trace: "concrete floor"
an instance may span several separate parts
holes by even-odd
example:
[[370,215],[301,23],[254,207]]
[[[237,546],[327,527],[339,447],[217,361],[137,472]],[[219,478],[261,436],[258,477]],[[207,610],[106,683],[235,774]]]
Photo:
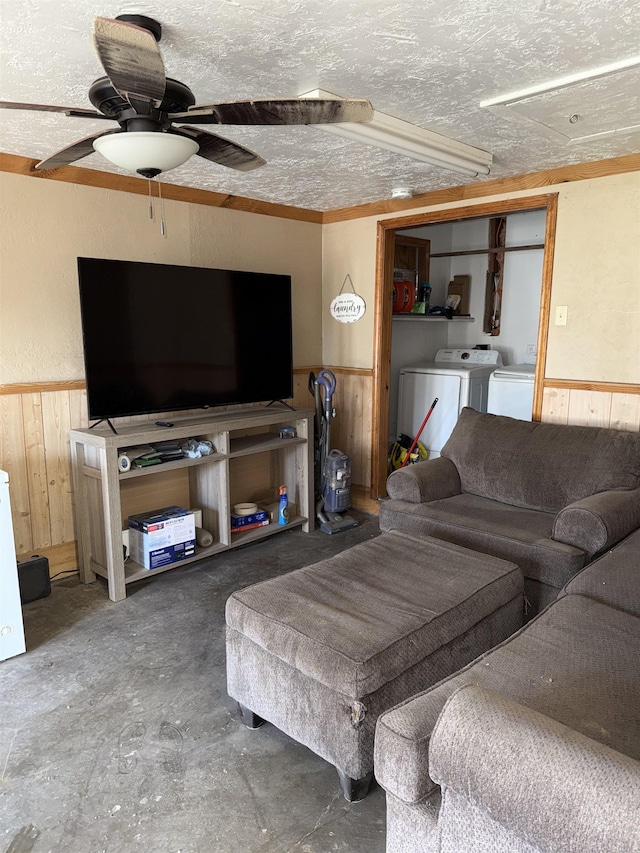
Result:
[[292,530],[261,543],[163,574],[129,587],[126,601],[111,603],[102,580],[85,587],[75,578],[54,582],[52,596],[23,607],[28,653],[0,664],[0,848],[7,853],[255,853],[383,853],[385,845],[385,794],[376,786],[362,803],[350,804],[343,800],[334,768],[268,724],[253,732],[239,725],[225,682],[224,604],[231,591],[318,560],[378,534],[378,519],[354,513],[362,523],[358,528],[335,536]]

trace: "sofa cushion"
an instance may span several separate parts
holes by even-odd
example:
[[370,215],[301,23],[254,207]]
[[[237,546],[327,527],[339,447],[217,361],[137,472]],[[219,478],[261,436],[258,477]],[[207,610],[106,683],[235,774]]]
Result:
[[585,552],[589,560],[617,543],[632,531],[640,528],[640,488],[631,490],[614,490],[597,493],[572,504],[560,511],[556,517],[553,529],[553,539],[579,548]]
[[605,603],[640,617],[640,529],[632,534],[607,553],[578,573],[565,587],[562,594],[587,596]]
[[492,691],[468,685],[457,691],[448,701],[434,729],[430,751],[430,772],[443,789],[438,831],[442,851],[479,850],[506,851],[579,851],[585,853],[640,850],[640,825],[637,812],[640,801],[640,763],[548,717]]
[[382,501],[380,513],[380,527],[385,530],[396,528],[427,534],[515,562],[526,576],[552,586],[560,590],[567,581],[583,567],[585,560],[583,550],[550,539],[555,515],[517,507],[470,494],[463,494],[425,504],[393,500]]
[[[559,600],[507,640],[452,676],[381,715],[376,728],[375,755],[376,779],[392,793],[407,803],[421,802],[434,787],[428,772],[430,738],[437,719],[448,698],[462,685],[474,684],[500,693],[636,760],[640,759],[640,680],[637,673],[640,656],[640,634],[638,618],[583,596],[569,595]],[[594,780],[594,791],[606,780]]]
[[226,602],[227,625],[306,675],[342,693],[356,698],[373,692],[514,599],[522,596],[523,577],[516,565],[438,540],[394,530],[321,562],[235,592]]
[[440,454],[454,463],[460,476],[461,490],[467,492],[517,506],[549,512],[557,512],[564,507],[595,493],[615,489],[634,489],[640,487],[640,434],[610,429],[528,422],[501,416],[481,413],[466,407],[461,413],[455,428]]

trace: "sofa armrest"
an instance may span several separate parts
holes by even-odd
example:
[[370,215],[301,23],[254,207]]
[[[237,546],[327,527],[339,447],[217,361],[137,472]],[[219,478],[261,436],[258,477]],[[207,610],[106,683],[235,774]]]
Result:
[[387,480],[387,492],[392,499],[401,500],[413,503],[423,503],[447,498],[459,494],[461,490],[460,479],[456,466],[448,459],[444,457],[439,457],[435,459],[409,465],[392,473]]
[[640,527],[640,489],[632,490],[612,490],[598,493],[571,504],[561,510],[556,516],[553,527],[552,539],[576,547],[584,551],[590,557],[610,547]]
[[533,845],[535,849],[560,851],[579,850],[583,853],[601,853],[605,850],[635,850],[640,843],[640,822],[636,819],[640,798],[640,763],[545,716],[491,691],[469,685],[452,695],[443,709],[432,735],[430,753],[430,774],[443,788],[443,806],[439,819],[446,822],[446,788],[452,791],[489,815],[491,819]]

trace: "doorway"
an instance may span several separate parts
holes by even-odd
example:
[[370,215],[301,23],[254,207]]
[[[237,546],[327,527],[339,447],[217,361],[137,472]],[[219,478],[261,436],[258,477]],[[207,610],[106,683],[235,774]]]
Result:
[[[537,352],[534,389],[533,420],[539,420],[542,402],[542,382],[545,370],[553,257],[557,209],[557,194],[546,194],[451,209],[439,210],[378,222],[378,245],[376,269],[376,300],[374,342],[372,450],[372,499],[386,495],[391,377],[392,330],[394,274],[396,251],[396,235],[403,232],[399,239],[406,241],[406,231],[432,225],[504,217],[512,213],[531,211],[544,211],[546,216],[536,348]],[[500,247],[500,244],[483,249],[491,260],[488,268],[494,272],[487,276],[487,284],[498,282]],[[493,293],[487,293],[487,302],[494,306],[495,288]],[[485,316],[479,319],[483,325],[488,322]]]

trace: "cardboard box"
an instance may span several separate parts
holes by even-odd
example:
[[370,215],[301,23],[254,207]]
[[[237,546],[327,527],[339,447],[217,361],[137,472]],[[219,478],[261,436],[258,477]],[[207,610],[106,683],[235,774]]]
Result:
[[246,524],[242,526],[231,526],[231,534],[237,533],[244,532],[254,529],[267,526],[270,524],[269,520],[265,518],[264,520]]
[[177,562],[195,555],[195,521],[193,512],[182,507],[172,506],[150,512],[129,516],[129,547],[130,557],[136,562],[148,569],[153,569]]
[[266,510],[262,509],[258,509],[257,511],[248,515],[240,516],[231,514],[231,525],[232,529],[246,527],[246,526],[269,521],[269,518]]
[[468,316],[470,309],[470,299],[471,277],[468,275],[455,275],[448,286],[448,296],[460,296],[459,304],[453,313],[457,316]]

